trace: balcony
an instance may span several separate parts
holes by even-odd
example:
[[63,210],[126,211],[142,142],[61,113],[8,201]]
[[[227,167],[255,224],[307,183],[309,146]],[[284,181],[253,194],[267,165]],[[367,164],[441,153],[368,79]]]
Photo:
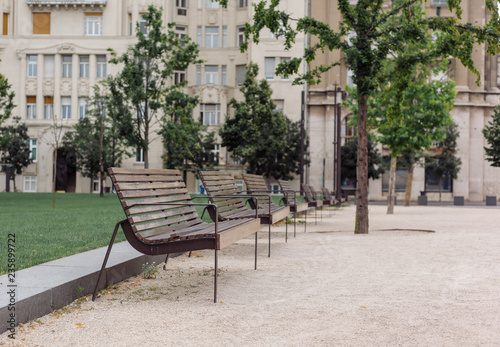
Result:
[[26,0],[27,5],[32,9],[37,8],[41,8],[44,6],[48,8],[53,7],[57,9],[61,7],[63,8],[67,8],[71,7],[75,8],[80,6],[85,8],[87,6],[91,8],[96,7],[103,7],[107,5],[107,0]]

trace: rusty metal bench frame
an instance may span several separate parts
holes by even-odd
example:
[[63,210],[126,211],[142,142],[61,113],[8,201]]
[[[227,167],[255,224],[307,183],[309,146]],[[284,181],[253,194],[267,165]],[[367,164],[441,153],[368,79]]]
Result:
[[[200,170],[198,173],[210,202],[217,204],[220,212],[218,216],[220,221],[238,219],[257,212],[260,219],[261,224],[267,224],[269,226],[268,235],[268,255],[270,258],[271,252],[271,225],[287,217],[291,210],[285,206],[273,206],[270,194],[244,194],[238,190],[235,179],[230,173],[214,170]],[[258,206],[254,204],[253,200],[248,201],[250,208],[246,205],[246,201],[242,199],[247,197],[263,197],[266,199],[261,199]],[[215,217],[211,215],[212,219]]]
[[[260,221],[256,212],[252,215],[236,220],[222,221],[215,217],[214,223],[203,222],[199,217],[195,207],[202,206],[206,208],[211,215],[219,216],[219,207],[212,202],[206,203],[193,203],[184,183],[181,174],[178,170],[163,170],[110,168],[108,171],[121,204],[127,218],[116,224],[101,268],[93,294],[92,301],[96,298],[99,282],[105,269],[119,227],[121,227],[129,244],[139,252],[149,255],[167,255],[167,260],[169,254],[196,250],[211,249],[215,250],[214,283],[214,302],[217,302],[217,284],[218,250],[223,248],[251,234],[255,234],[255,270],[257,266],[257,233],[260,228]],[[258,204],[256,198],[254,203]]]
[[318,200],[308,184],[301,183],[301,190],[304,194],[306,202],[308,203],[309,207],[314,207],[315,209],[315,225],[317,222],[317,211],[318,209],[323,207],[323,202],[322,200]]

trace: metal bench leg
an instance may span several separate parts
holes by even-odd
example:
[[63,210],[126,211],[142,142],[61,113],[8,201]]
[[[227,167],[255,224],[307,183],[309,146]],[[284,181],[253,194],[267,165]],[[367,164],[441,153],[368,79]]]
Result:
[[113,244],[119,227],[123,221],[119,221],[116,225],[109,244],[108,247],[107,252],[104,259],[95,287],[92,298],[92,302],[93,300],[94,302],[97,295],[98,286],[102,275],[105,269],[110,253]]
[[216,247],[215,250],[215,260],[214,277],[214,303],[217,303],[217,285],[218,261],[218,252]]
[[288,236],[287,232],[288,230],[288,215],[285,220],[286,226],[285,241],[286,242],[287,242]]
[[270,257],[271,253],[271,222],[269,222],[269,234],[268,232],[269,236],[268,235],[269,242],[268,257]]
[[257,251],[258,245],[257,247],[258,235],[256,231],[255,236],[255,259],[254,270],[257,270]]
[[189,259],[191,257],[192,251],[190,251],[188,257]]
[[297,212],[294,212],[294,239],[296,236],[296,216]]
[[305,221],[304,226],[305,224],[304,231],[305,232],[306,232],[307,224],[307,216],[308,210],[306,210],[305,215]]
[[164,263],[163,270],[166,270],[167,263],[169,258],[169,254],[167,254],[166,258]]

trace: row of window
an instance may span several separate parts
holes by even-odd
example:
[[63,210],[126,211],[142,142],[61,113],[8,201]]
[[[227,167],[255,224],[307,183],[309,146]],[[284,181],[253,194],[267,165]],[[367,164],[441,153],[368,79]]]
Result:
[[[227,26],[222,26],[222,28],[218,26],[197,26],[197,43],[199,47],[210,48],[228,48],[228,41],[227,37],[228,33]],[[244,26],[237,26],[237,32],[235,46],[240,47],[241,43],[245,42]],[[187,27],[183,26],[176,26],[176,32],[179,37],[184,37],[187,33]]]
[[[27,78],[36,78],[38,75],[38,55],[27,55]],[[45,78],[54,78],[54,63],[55,55],[43,55],[43,65],[44,69],[43,76]],[[62,55],[61,78],[72,78],[72,71],[73,57],[70,55]],[[90,58],[88,55],[79,55],[79,78],[89,78]],[[96,58],[96,78],[105,78],[107,74],[107,61],[105,55],[98,55]]]
[[[27,96],[27,100],[26,119],[37,119],[36,109],[37,101],[36,96]],[[43,119],[53,119],[54,115],[54,106],[53,108],[54,101],[52,96],[44,96],[44,112]],[[61,97],[61,118],[66,120],[71,118],[71,97]],[[78,99],[78,119],[84,118],[88,116],[88,111],[87,98],[82,97]]]

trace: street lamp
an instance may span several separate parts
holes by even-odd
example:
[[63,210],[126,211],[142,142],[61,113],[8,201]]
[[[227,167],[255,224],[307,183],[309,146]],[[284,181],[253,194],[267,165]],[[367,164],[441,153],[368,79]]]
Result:
[[333,175],[333,185],[335,192],[336,201],[340,201],[341,197],[341,105],[343,98],[343,92],[340,86],[339,87],[335,81],[334,88],[334,114],[335,118],[334,129],[334,152],[333,156],[334,160]]

